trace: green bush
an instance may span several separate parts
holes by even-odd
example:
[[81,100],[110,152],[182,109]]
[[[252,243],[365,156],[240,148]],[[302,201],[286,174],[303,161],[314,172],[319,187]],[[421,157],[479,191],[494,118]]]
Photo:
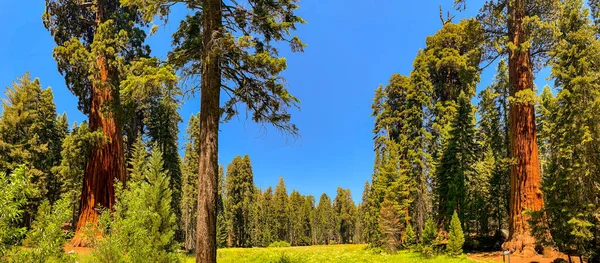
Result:
[[446,248],[449,255],[453,256],[457,256],[462,254],[462,248],[464,244],[465,240],[460,221],[455,210],[450,223],[450,230],[448,243]]
[[433,248],[431,245],[426,245],[421,247],[421,252],[424,257],[429,259],[430,258],[434,257],[435,255]]
[[19,250],[13,257],[14,262],[74,262],[75,258],[71,255],[64,253],[64,245],[70,236],[68,232],[64,231],[62,227],[64,222],[68,221],[70,217],[70,203],[68,199],[59,199],[52,207],[47,200],[42,202],[40,206],[35,220],[32,226],[31,231],[27,233],[26,244],[30,247],[23,250]]
[[[145,154],[133,154],[138,156],[145,165],[138,166],[141,171],[131,171],[138,176],[133,176],[124,190],[118,183],[116,187],[117,197],[114,213],[105,212],[101,217],[100,228],[104,234],[102,238],[94,240],[96,249],[94,256],[97,262],[182,262],[181,256],[176,253],[177,245],[174,238],[176,226],[175,221],[175,215],[171,207],[172,194],[167,174],[163,169],[162,154],[155,148],[146,162]],[[145,151],[145,147],[137,147],[136,152]]]
[[411,225],[412,224],[408,224],[406,228],[406,237],[404,243],[405,247],[412,247],[416,242],[416,238],[415,233]]
[[289,243],[285,241],[276,241],[272,243],[267,247],[272,248],[278,248],[287,247],[291,247],[290,243]]
[[23,209],[27,202],[27,198],[35,193],[35,189],[31,184],[25,166],[20,166],[9,175],[0,172],[0,259],[1,260],[13,246],[18,245],[26,233],[26,228],[21,226]]
[[422,240],[424,245],[432,245],[436,238],[437,234],[436,226],[432,219],[430,218],[426,220],[425,225],[423,232],[423,240]]

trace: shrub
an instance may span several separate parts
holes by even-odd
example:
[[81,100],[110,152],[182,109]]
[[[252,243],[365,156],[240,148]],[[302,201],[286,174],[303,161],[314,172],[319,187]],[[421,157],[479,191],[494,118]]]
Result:
[[421,247],[421,252],[424,257],[429,259],[430,258],[434,257],[435,255],[432,245],[426,245]]
[[23,209],[27,202],[27,198],[35,193],[35,189],[30,183],[30,179],[26,170],[25,166],[20,166],[9,175],[0,172],[0,258],[1,261],[5,254],[25,236],[26,228],[20,226],[22,219]]
[[27,234],[26,243],[32,248],[18,251],[13,257],[15,262],[74,262],[75,258],[71,255],[64,253],[64,245],[69,237],[69,232],[65,232],[62,228],[64,222],[67,222],[70,218],[70,204],[69,200],[64,198],[57,201],[52,207],[47,200],[43,201],[38,210],[37,216],[32,226],[32,230]]
[[453,215],[450,223],[450,227],[449,238],[447,246],[447,252],[452,256],[457,256],[462,254],[462,248],[465,242],[464,235],[462,230],[460,221],[456,212],[456,210]]
[[278,248],[287,247],[291,247],[291,246],[288,242],[284,241],[276,241],[272,243],[267,247],[272,248]]
[[[155,148],[147,161],[141,160],[146,165],[140,166],[143,171],[132,171],[139,175],[132,177],[125,190],[117,184],[117,201],[115,207],[115,211],[112,215],[108,212],[103,213],[100,222],[100,229],[104,232],[104,236],[95,242],[96,252],[94,256],[98,262],[180,262],[182,258],[176,253],[177,245],[174,239],[176,225],[174,213],[171,208],[172,192],[169,185],[169,178],[163,168],[162,154]],[[135,151],[146,150],[142,148]]]
[[423,232],[423,240],[422,240],[424,245],[432,245],[437,236],[437,232],[435,224],[431,218],[430,218],[426,220],[425,225]]
[[415,244],[416,240],[415,232],[414,232],[412,227],[411,224],[407,224],[406,231],[406,235],[404,243],[405,247],[411,247]]

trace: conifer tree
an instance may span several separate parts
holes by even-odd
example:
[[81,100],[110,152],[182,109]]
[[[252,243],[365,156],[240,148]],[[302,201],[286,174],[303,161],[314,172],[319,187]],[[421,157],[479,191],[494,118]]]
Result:
[[544,90],[542,103],[545,110],[542,129],[548,143],[548,163],[544,178],[544,191],[547,196],[545,210],[550,218],[549,222],[553,240],[560,249],[576,248],[578,253],[591,257],[590,260],[600,260],[600,222],[597,216],[600,209],[597,198],[598,190],[597,186],[600,181],[600,160],[597,156],[600,145],[600,118],[597,113],[600,108],[600,83],[596,77],[600,69],[600,42],[597,37],[597,29],[590,19],[590,13],[581,0],[567,0],[563,3],[561,16],[558,22],[561,37],[550,53],[551,57],[552,74],[558,93],[554,100],[549,90]]
[[334,224],[333,209],[331,204],[331,200],[325,193],[320,196],[319,202],[315,210],[314,220],[314,224],[317,240],[317,244],[329,244],[333,237]]
[[184,249],[191,250],[195,249],[196,242],[196,231],[197,204],[198,166],[199,154],[198,149],[199,127],[199,120],[198,115],[192,115],[188,121],[187,134],[187,142],[185,148],[182,169],[182,194],[181,205],[182,217],[181,217],[184,236]]
[[0,118],[0,170],[8,174],[24,163],[28,166],[27,173],[31,174],[32,183],[37,187],[36,196],[30,196],[22,222],[28,227],[32,222],[38,207],[44,199],[48,199],[52,202],[57,201],[60,190],[55,174],[51,172],[52,168],[60,164],[62,142],[66,134],[65,120],[60,120],[56,113],[56,108],[51,88],[42,89],[39,79],[32,79],[30,75],[27,73],[5,90],[6,99],[2,101],[2,114]]
[[350,243],[354,235],[355,225],[355,221],[356,207],[352,199],[350,189],[343,189],[340,187],[338,187],[336,196],[333,202],[333,207],[335,215],[336,221],[336,229],[337,243],[344,244]]
[[[145,70],[151,67],[157,67],[157,60],[149,58],[150,48],[143,44],[147,34],[142,29],[147,25],[138,9],[124,6],[122,1],[109,1],[99,0],[88,2],[82,2],[78,0],[48,0],[42,17],[45,26],[53,37],[57,45],[52,52],[57,63],[59,72],[65,77],[67,88],[79,99],[78,108],[89,117],[89,126],[91,131],[102,131],[107,140],[93,148],[86,168],[82,190],[82,199],[76,233],[72,241],[72,246],[84,246],[88,243],[83,237],[83,230],[90,224],[95,224],[98,220],[97,206],[111,209],[114,204],[114,181],[117,179],[124,182],[126,178],[124,159],[123,130],[124,109],[121,103],[121,89],[133,88],[129,85],[122,86],[125,79],[132,77],[139,80],[138,75],[131,71],[141,64]],[[158,74],[150,76],[142,76],[141,79],[152,78],[151,85],[155,86],[169,85],[173,79],[173,75]],[[148,83],[134,81],[136,89],[144,89]]]
[[94,132],[90,131],[87,122],[84,122],[79,125],[77,123],[73,123],[70,134],[67,135],[63,141],[60,164],[51,170],[55,173],[60,184],[61,188],[60,194],[62,199],[68,199],[71,212],[71,217],[69,222],[73,228],[78,219],[79,207],[81,199],[81,190],[86,166],[89,160],[89,156],[94,146],[101,143],[105,139],[102,133],[98,131]]
[[[216,262],[216,207],[218,160],[218,136],[220,119],[223,112],[227,121],[237,114],[237,103],[245,104],[254,122],[273,125],[279,129],[297,135],[297,129],[290,121],[289,107],[295,107],[300,101],[289,93],[283,84],[281,73],[287,66],[284,58],[279,57],[276,42],[288,42],[293,52],[303,51],[304,45],[299,38],[290,35],[297,25],[305,22],[293,12],[298,8],[297,1],[248,1],[249,5],[211,0],[200,3],[175,0],[162,0],[149,2],[140,0],[127,0],[125,4],[137,6],[145,11],[144,18],[148,21],[158,14],[164,17],[169,13],[169,7],[179,2],[185,3],[192,14],[183,21],[174,36],[175,49],[169,56],[169,61],[182,70],[183,76],[202,77],[198,86],[201,92],[200,178],[198,207],[206,211],[199,211],[197,234],[198,240],[197,261]],[[220,98],[221,88],[229,93],[231,98],[221,110]]]
[[462,248],[465,241],[463,231],[461,227],[461,223],[458,214],[454,211],[450,225],[449,238],[446,249],[451,256],[457,256],[462,254]]
[[471,180],[475,175],[475,165],[477,160],[475,155],[475,151],[477,147],[475,140],[476,128],[473,113],[473,108],[471,104],[470,99],[465,92],[461,92],[458,98],[458,105],[456,115],[451,124],[451,129],[448,136],[448,144],[440,161],[439,167],[437,169],[437,186],[436,191],[439,198],[439,215],[438,224],[443,227],[449,223],[447,218],[451,217],[452,213],[457,211],[460,217],[464,218],[465,211],[467,204],[465,203],[467,195],[467,182]]
[[[219,171],[218,178],[219,188],[217,204],[217,245],[220,249],[227,246],[228,233],[227,232],[227,220],[226,209],[225,205],[227,201],[226,200],[226,184],[224,172],[222,166],[219,166]],[[192,202],[191,205],[195,205],[195,202]],[[192,177],[191,179],[196,179],[196,177]],[[194,201],[197,199],[190,199]]]
[[497,71],[494,82],[479,94],[480,101],[478,105],[479,125],[479,136],[482,141],[483,147],[488,148],[492,151],[494,167],[491,169],[492,175],[490,182],[490,187],[492,203],[491,211],[495,220],[496,228],[496,236],[499,237],[503,228],[507,223],[509,199],[510,178],[509,173],[510,160],[509,155],[509,129],[508,106],[509,90],[510,84],[508,80],[508,70],[505,60],[500,60],[497,67]]
[[274,207],[275,219],[274,231],[275,241],[284,241],[289,240],[289,232],[290,220],[288,212],[289,212],[289,199],[283,177],[280,177],[274,193],[273,200]]
[[[510,188],[509,238],[503,245],[503,249],[530,255],[535,254],[536,239],[532,236],[528,222],[531,213],[523,213],[527,211],[538,212],[544,208],[544,201],[541,192],[541,178],[535,122],[535,96],[533,80],[534,76],[534,70],[543,65],[547,59],[547,52],[554,43],[555,23],[557,18],[560,1],[556,0],[488,0],[484,5],[478,17],[484,28],[486,43],[486,50],[485,59],[492,60],[503,55],[508,55],[508,67],[510,87],[510,155],[511,159]],[[465,0],[454,0],[460,8],[464,8]],[[550,233],[546,232],[546,239],[551,239]]]
[[234,158],[227,168],[226,183],[226,187],[227,201],[225,205],[227,216],[229,232],[229,245],[235,247],[249,247],[251,244],[251,206],[254,201],[254,186],[252,169],[249,157],[247,155],[243,157],[238,156]]
[[303,215],[302,210],[304,203],[304,199],[297,190],[293,190],[289,197],[289,213],[288,211],[290,225],[289,230],[289,241],[292,246],[297,246],[303,243],[303,234],[304,236]]

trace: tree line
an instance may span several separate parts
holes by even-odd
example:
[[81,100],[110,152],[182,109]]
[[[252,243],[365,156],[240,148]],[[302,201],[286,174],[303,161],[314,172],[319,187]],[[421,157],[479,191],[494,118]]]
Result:
[[[387,85],[377,88],[373,102],[375,162],[372,184],[366,184],[363,205],[365,212],[366,239],[371,245],[398,248],[410,246],[414,229],[416,242],[423,245],[440,244],[452,239],[450,219],[457,214],[466,239],[465,246],[474,249],[502,249],[524,254],[551,253],[556,249],[568,253],[582,255],[594,263],[599,259],[600,224],[598,220],[599,204],[598,144],[600,123],[594,113],[600,101],[598,42],[598,2],[590,0],[587,7],[582,0],[548,1],[517,1],[487,1],[477,18],[464,19],[457,23],[442,17],[443,26],[437,33],[426,38],[426,47],[418,52],[409,75],[393,74]],[[534,74],[543,66],[550,66],[554,89],[546,86],[538,97],[539,89],[533,85]],[[482,69],[497,61],[496,75],[491,85],[476,93]],[[464,1],[456,1],[458,9],[465,8]],[[475,95],[479,102],[473,104]]]
[[[289,193],[282,177],[274,189],[270,186],[262,190],[254,184],[254,176],[250,156],[236,156],[225,169],[221,165],[218,175],[217,222],[217,247],[266,247],[275,242],[285,241],[294,246],[325,244],[338,243],[336,244],[364,243],[361,206],[354,203],[350,190],[339,188],[334,199],[323,193],[317,201],[313,195],[304,196],[294,189]],[[181,207],[185,249],[194,250],[196,227],[193,223],[198,212],[196,205],[198,165],[197,167],[198,152],[194,149],[198,139],[197,125],[192,125],[199,120],[197,115],[191,117],[188,126],[189,141],[186,145],[183,163],[183,178]]]

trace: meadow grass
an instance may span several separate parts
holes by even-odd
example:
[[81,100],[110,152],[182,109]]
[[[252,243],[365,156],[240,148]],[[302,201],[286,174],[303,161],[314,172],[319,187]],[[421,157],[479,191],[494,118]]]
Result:
[[[218,263],[322,263],[326,262],[337,263],[381,262],[408,263],[432,263],[437,262],[460,263],[471,263],[477,262],[467,258],[464,255],[459,257],[439,256],[428,259],[424,258],[418,253],[406,251],[400,251],[396,254],[377,253],[372,250],[366,249],[366,245],[330,245],[328,246],[313,246],[299,247],[277,248],[233,248],[219,249],[217,253],[218,259]],[[186,259],[186,263],[194,262],[194,255],[189,255]]]

